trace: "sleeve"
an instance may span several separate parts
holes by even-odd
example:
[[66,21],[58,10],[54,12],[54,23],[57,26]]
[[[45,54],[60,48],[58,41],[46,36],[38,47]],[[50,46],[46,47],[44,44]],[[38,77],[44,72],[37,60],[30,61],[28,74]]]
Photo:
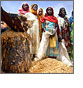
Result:
[[42,23],[42,28],[45,28],[45,22]]

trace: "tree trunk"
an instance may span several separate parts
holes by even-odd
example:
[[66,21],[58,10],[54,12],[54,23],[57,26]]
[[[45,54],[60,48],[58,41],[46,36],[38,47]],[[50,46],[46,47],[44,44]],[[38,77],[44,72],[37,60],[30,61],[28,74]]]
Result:
[[34,22],[28,21],[27,22],[27,18],[23,16],[18,16],[18,14],[14,14],[8,13],[6,11],[5,12],[1,6],[1,21],[3,21],[10,27],[11,27],[12,30],[19,32],[24,32],[28,30],[28,28],[31,28],[33,23]]
[[25,33],[19,32],[15,32],[11,30],[7,30],[6,32],[2,33],[1,38],[1,44],[2,58],[1,56],[2,64],[2,71],[8,73],[24,73],[28,72],[29,66],[30,68],[31,60],[30,49],[29,47],[31,39],[30,39],[29,35],[24,32]]

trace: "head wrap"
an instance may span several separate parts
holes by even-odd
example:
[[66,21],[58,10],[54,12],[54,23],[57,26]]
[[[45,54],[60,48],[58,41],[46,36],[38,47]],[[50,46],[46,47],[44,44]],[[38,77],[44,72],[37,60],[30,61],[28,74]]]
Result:
[[38,14],[39,19],[40,18],[42,18],[44,16],[43,11],[43,9],[41,7],[38,11],[39,14],[40,9],[41,11],[42,9],[42,14],[40,15]]
[[[48,16],[47,12],[45,15],[41,20],[42,23],[46,21],[44,20],[47,20],[53,22],[57,24],[58,22],[57,18],[54,16],[54,10],[53,13],[51,16]],[[49,7],[46,9],[51,8],[53,11],[53,8],[51,7]]]
[[35,14],[36,15],[37,15],[37,11],[33,10],[33,6],[37,4],[32,4],[31,7],[31,13]]
[[56,23],[57,25],[57,33],[59,36],[59,29],[58,20],[54,15],[54,11],[52,7],[48,7],[46,10],[49,8],[51,8],[53,10],[53,14],[50,16],[46,13],[44,17],[40,19],[42,20],[41,21],[42,23],[46,21],[45,20]]
[[[22,4],[22,8],[20,9],[19,10],[19,14],[25,15],[25,14],[29,12],[29,5],[27,3],[23,3],[25,4]],[[23,6],[24,5],[28,5],[28,10],[26,11],[24,11]]]

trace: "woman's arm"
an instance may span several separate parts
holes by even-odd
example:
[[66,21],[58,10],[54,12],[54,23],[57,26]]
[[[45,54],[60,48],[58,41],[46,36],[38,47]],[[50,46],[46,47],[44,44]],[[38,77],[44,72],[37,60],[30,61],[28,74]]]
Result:
[[54,31],[52,35],[50,35],[50,38],[54,37],[57,31],[57,26],[55,26]]
[[45,33],[45,23],[46,22],[42,23],[42,33],[44,31]]

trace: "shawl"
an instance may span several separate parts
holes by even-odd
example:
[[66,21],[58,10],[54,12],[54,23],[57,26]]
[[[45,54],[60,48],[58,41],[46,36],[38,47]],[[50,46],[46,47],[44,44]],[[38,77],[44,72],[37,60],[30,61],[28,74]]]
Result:
[[[27,11],[23,11],[25,10],[22,8],[18,10],[20,12],[18,13],[24,15],[29,12],[29,7]],[[28,5],[28,7],[30,6],[26,3],[25,3],[23,4],[22,5],[22,6],[26,4]]]

